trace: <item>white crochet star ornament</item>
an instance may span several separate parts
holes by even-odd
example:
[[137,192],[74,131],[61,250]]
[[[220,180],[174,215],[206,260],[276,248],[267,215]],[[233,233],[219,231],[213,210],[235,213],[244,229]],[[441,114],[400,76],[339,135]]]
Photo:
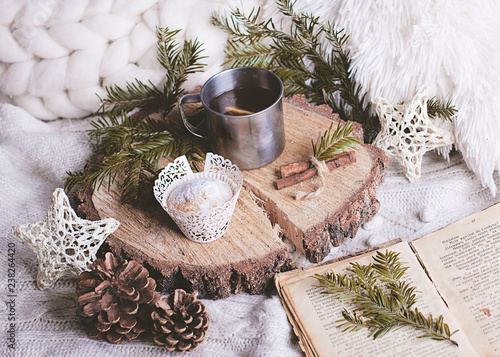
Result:
[[83,271],[88,270],[92,263],[96,258],[96,253],[109,234],[113,233],[119,227],[119,222],[112,218],[95,221],[91,221],[79,218],[71,207],[69,200],[63,189],[57,188],[53,194],[52,201],[45,220],[12,227],[12,233],[29,246],[37,254],[38,264],[37,286],[41,289],[46,289],[67,273],[79,274]]
[[387,155],[396,159],[404,170],[406,176],[410,182],[415,182],[419,180],[421,176],[421,168],[423,155],[428,151],[444,146],[453,144],[455,141],[453,134],[448,131],[439,128],[433,124],[428,116],[427,109],[427,87],[421,87],[409,102],[400,105],[394,104],[381,97],[376,97],[371,99],[381,123],[381,130],[373,142],[374,145],[384,150]]

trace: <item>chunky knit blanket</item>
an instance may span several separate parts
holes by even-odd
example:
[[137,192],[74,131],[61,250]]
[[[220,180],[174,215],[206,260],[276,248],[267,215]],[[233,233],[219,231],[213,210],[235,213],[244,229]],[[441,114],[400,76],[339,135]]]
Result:
[[[183,29],[178,38],[199,38],[205,45],[208,65],[206,71],[190,78],[186,88],[201,84],[221,67],[225,36],[209,24],[210,12],[241,2],[217,0],[92,0],[70,1],[42,0],[0,0],[0,90],[5,100],[16,105],[2,104],[0,110],[0,238],[4,254],[0,260],[1,328],[5,333],[10,327],[9,313],[16,317],[15,351],[8,349],[6,337],[0,344],[0,356],[104,356],[171,355],[145,338],[117,346],[89,339],[79,326],[75,312],[75,278],[61,279],[51,290],[42,291],[36,288],[36,255],[10,233],[12,226],[41,220],[45,217],[53,191],[62,185],[65,171],[82,169],[91,152],[84,129],[89,128],[89,119],[82,119],[97,108],[106,85],[123,84],[134,79],[161,81],[163,74],[155,59],[155,25]],[[500,99],[499,6],[495,1],[408,1],[364,2],[299,0],[297,6],[336,23],[350,34],[348,45],[353,57],[356,77],[367,91],[368,97],[383,96],[394,102],[404,101],[422,85],[427,85],[431,96],[450,97],[460,111],[452,123],[438,121],[439,125],[454,132],[459,152],[446,150],[447,162],[441,154],[429,153],[424,156],[421,181],[410,184],[396,162],[392,162],[384,182],[376,192],[381,204],[380,212],[360,229],[356,237],[333,249],[328,259],[399,237],[411,240],[429,233],[493,204],[500,179],[496,172],[500,163],[499,127],[494,108]],[[261,296],[241,294],[217,301],[205,300],[212,323],[205,341],[191,356],[301,356],[300,351],[276,294]],[[16,283],[17,295],[14,299],[7,294],[7,247],[15,244]],[[276,9],[272,1],[254,1],[243,3],[246,10],[255,4],[262,5],[261,17],[276,16]],[[298,266],[308,264],[300,253],[290,248],[290,253]],[[14,310],[9,302],[15,300]]]

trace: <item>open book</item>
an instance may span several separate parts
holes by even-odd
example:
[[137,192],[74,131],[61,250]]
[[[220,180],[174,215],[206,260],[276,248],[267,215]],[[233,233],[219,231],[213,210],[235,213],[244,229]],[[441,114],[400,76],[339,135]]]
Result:
[[[306,356],[430,356],[500,356],[500,203],[424,237],[410,242],[400,239],[334,260],[275,275],[275,282],[287,314]],[[335,321],[342,319],[341,310],[353,311],[354,306],[350,302],[333,300],[330,295],[319,293],[324,290],[315,286],[320,283],[313,275],[332,271],[344,273],[350,262],[369,264],[373,262],[372,257],[377,250],[399,252],[400,261],[409,267],[403,278],[418,289],[416,307],[427,316],[430,312],[435,317],[442,315],[452,331],[460,330],[451,337],[459,344],[457,348],[449,342],[415,338],[423,333],[410,327],[404,327],[373,340],[366,328],[356,332],[343,332]]]

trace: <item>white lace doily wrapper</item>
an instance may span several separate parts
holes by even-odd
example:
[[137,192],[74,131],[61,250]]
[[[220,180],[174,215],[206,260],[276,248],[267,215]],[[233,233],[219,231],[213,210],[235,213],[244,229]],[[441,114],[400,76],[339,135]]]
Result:
[[[233,181],[227,177],[220,174],[202,172],[198,173],[189,174],[173,182],[168,188],[161,203],[162,207],[170,216],[185,235],[190,239],[197,242],[210,242],[222,236],[227,230],[239,195],[240,187]],[[211,209],[205,209],[195,212],[184,212],[170,208],[167,203],[168,198],[171,192],[180,185],[186,182],[200,179],[202,178],[213,178],[225,182],[230,185],[233,194],[232,198],[222,205]]]
[[[186,237],[194,241],[203,243],[213,241],[219,238],[227,231],[236,203],[238,199],[242,184],[241,174],[238,169],[227,160],[223,161],[227,164],[224,168],[217,167],[212,158],[222,158],[218,155],[207,155],[207,162],[214,162],[214,165],[210,164],[206,166],[205,172],[193,173],[189,169],[180,173],[174,169],[185,170],[185,166],[178,165],[178,158],[173,165],[168,165],[160,174],[159,178],[155,184],[155,197]],[[193,180],[201,179],[204,178],[212,178],[226,183],[230,186],[233,193],[232,198],[220,206],[207,210],[203,210],[195,212],[185,212],[170,208],[167,203],[170,193],[180,185]],[[224,170],[229,170],[236,179],[232,179]]]

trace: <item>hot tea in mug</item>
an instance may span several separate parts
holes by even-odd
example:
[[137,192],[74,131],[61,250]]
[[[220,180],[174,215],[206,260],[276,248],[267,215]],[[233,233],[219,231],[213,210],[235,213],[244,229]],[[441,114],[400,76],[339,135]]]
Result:
[[[240,67],[223,71],[211,77],[203,86],[199,94],[189,94],[182,97],[179,101],[179,108],[185,126],[193,134],[200,137],[208,138],[212,151],[230,160],[242,170],[255,169],[266,165],[277,159],[284,149],[285,139],[282,98],[283,94],[283,85],[280,79],[273,73],[264,69],[253,67]],[[183,104],[201,102],[205,110],[205,120],[201,128],[193,126],[184,112]]]
[[219,113],[226,115],[232,115],[236,116],[253,114],[264,110],[272,105],[275,100],[275,96],[271,90],[259,87],[239,87],[223,93],[212,100],[209,105],[209,108]]

